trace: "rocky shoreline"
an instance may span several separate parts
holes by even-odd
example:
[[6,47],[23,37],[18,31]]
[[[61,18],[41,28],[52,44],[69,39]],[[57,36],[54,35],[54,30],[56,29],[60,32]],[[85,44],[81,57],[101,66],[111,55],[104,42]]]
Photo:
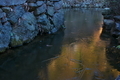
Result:
[[31,0],[0,0],[1,1],[0,6],[0,52],[4,52],[7,48],[20,46],[24,44],[24,43],[28,43],[34,39],[38,34],[44,34],[42,33],[52,34],[56,32],[61,28],[64,26],[64,14],[62,10],[62,4],[61,0],[51,0],[47,1]]
[[[112,14],[112,12],[110,8],[104,8],[103,12],[102,13],[104,18],[103,25],[103,33],[105,33],[109,35],[115,39],[116,39],[117,43],[118,44],[114,45],[114,47],[119,48],[120,48],[119,44],[120,46],[120,15],[116,15]],[[114,42],[113,40],[112,42]]]

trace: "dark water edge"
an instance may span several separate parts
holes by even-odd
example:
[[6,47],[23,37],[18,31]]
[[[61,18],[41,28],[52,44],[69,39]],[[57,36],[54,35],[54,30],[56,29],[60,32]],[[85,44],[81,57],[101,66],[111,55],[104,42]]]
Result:
[[[66,29],[65,30],[61,30],[55,34],[53,35],[48,35],[41,38],[42,37],[37,37],[34,41],[29,44],[26,45],[18,48],[8,50],[3,54],[0,55],[0,80],[113,80],[120,74],[119,69],[119,55],[110,54],[111,50],[107,51],[107,47],[109,46],[111,38],[105,38],[104,40],[102,36],[101,37],[102,31],[103,18],[101,14],[101,9],[81,9],[75,8],[77,9],[65,9],[65,25]],[[117,59],[118,63],[115,63]]]

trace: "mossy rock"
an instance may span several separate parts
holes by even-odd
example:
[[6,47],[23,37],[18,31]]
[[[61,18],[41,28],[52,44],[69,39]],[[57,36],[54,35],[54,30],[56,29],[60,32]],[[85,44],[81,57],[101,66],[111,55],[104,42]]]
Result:
[[20,46],[23,44],[23,41],[14,39],[12,39],[10,45],[11,47],[15,47]]
[[7,48],[0,48],[0,53],[4,52],[6,49]]

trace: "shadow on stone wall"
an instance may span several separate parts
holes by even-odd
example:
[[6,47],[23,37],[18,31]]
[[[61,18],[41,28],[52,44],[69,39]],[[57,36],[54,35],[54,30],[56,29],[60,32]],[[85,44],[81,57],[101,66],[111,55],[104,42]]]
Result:
[[39,80],[37,79],[41,80],[45,80],[43,79],[48,80],[46,79],[48,75],[46,74],[41,74],[41,76],[39,76],[39,73],[40,71],[44,73],[44,72],[47,73],[44,71],[48,71],[46,65],[48,65],[50,61],[55,59],[61,56],[58,55],[62,53],[61,52],[62,43],[64,35],[64,31],[60,31],[58,32],[54,35],[50,35],[43,38],[44,39],[39,39],[39,37],[32,42],[26,46],[20,47],[16,49],[10,50],[8,50],[4,55],[3,53],[0,57],[0,80]]

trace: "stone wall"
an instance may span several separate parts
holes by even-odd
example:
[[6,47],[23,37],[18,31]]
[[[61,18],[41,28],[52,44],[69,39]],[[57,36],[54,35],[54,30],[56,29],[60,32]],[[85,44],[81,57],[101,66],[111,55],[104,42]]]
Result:
[[6,50],[7,48],[19,46],[23,45],[24,43],[28,43],[35,38],[38,34],[38,33],[42,34],[43,33],[51,34],[56,32],[57,31],[61,28],[63,27],[64,23],[64,15],[62,9],[62,2],[59,0],[50,0],[46,1],[42,0],[43,1],[39,0],[0,0],[1,4],[0,2],[0,52],[2,52]]

